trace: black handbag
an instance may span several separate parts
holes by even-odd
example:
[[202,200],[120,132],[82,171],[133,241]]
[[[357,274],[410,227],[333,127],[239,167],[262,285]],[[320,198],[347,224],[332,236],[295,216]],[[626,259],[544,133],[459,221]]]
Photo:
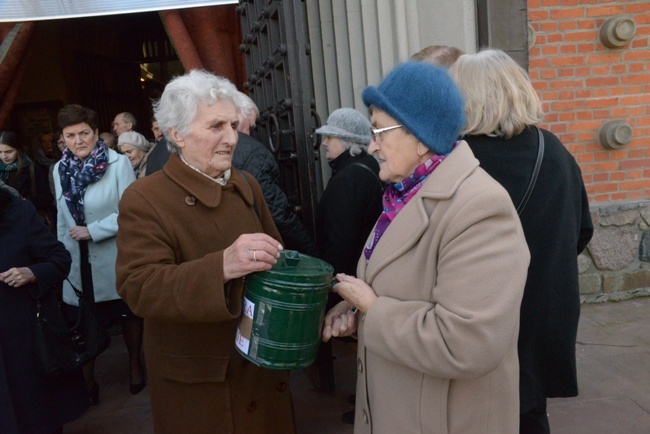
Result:
[[36,366],[39,373],[45,376],[54,377],[67,374],[79,368],[102,353],[110,345],[110,337],[107,330],[98,320],[95,309],[94,292],[92,281],[92,275],[88,261],[88,250],[87,241],[80,241],[82,292],[70,284],[79,299],[78,317],[73,327],[68,327],[58,302],[54,297],[45,296],[36,300],[36,316],[35,339]]

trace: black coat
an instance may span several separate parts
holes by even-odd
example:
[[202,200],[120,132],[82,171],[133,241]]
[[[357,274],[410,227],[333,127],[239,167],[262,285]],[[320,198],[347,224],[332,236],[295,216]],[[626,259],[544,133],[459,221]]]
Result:
[[288,198],[279,185],[279,168],[273,154],[261,143],[256,139],[243,133],[239,132],[237,146],[233,155],[232,164],[235,168],[246,171],[254,176],[262,188],[263,193],[275,224],[282,237],[285,248],[298,251],[311,256],[317,256],[317,250],[314,242],[296,214],[292,210]]
[[36,282],[15,289],[0,281],[0,433],[6,434],[21,433],[35,434],[39,433],[50,434],[65,423],[78,417],[85,411],[89,403],[81,371],[56,379],[46,379],[37,374],[35,366],[34,339],[35,315],[36,311],[34,297],[55,297],[54,290],[69,272],[71,261],[70,255],[64,247],[40,221],[32,203],[13,196],[4,189],[0,190],[0,273],[14,267],[28,267],[37,278]]
[[[379,165],[374,157],[365,153],[352,157],[347,150],[329,163],[332,168],[332,175],[318,204],[316,219],[316,234],[320,257],[334,267],[336,273],[341,272],[350,275],[356,276],[356,269],[368,237],[382,210],[382,195],[385,185],[378,179]],[[354,162],[359,162],[372,169],[373,173]]]
[[[545,141],[545,150],[538,178],[529,200],[520,217],[531,255],[531,260],[521,307],[521,319],[518,345],[520,364],[520,405],[522,414],[542,403],[546,397],[569,397],[578,395],[575,351],[576,337],[580,310],[577,256],[587,245],[593,233],[588,201],[579,166],[557,137],[542,129]],[[476,136],[465,137],[481,166],[508,191],[516,208],[520,202],[528,185],[537,156],[538,140],[536,131],[530,128],[508,140],[498,137]]]
[[162,139],[161,141],[155,143],[153,149],[149,153],[147,157],[146,176],[150,175],[161,169],[165,165],[169,158],[170,154],[167,145],[166,139]]
[[[49,182],[47,168],[33,162],[29,166],[24,168],[19,172],[13,173],[6,182],[6,184],[16,189],[22,197],[26,198],[32,202],[37,209],[45,211],[55,216],[56,214],[55,204]],[[34,189],[32,185],[32,179],[36,185]],[[30,172],[33,170],[33,178]]]

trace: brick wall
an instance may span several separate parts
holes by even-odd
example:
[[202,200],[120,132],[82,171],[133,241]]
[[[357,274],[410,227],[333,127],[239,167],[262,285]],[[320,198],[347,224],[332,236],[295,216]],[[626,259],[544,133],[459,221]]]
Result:
[[[591,205],[608,203],[650,200],[650,0],[528,0],[528,19],[535,32],[535,41],[529,52],[529,74],[542,100],[546,116],[544,126],[556,134],[579,162],[589,196]],[[626,14],[636,22],[636,35],[629,44],[615,49],[605,47],[599,40],[599,30],[604,21],[613,16]],[[624,120],[631,126],[633,131],[632,141],[622,149],[608,150],[599,143],[599,130],[603,124],[612,120]]]

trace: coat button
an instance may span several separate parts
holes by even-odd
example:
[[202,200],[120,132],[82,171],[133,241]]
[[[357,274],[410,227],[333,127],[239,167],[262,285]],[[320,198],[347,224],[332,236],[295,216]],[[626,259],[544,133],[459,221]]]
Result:
[[192,206],[196,204],[196,198],[192,196],[187,196],[185,199],[185,203],[190,206]]
[[288,385],[284,382],[281,382],[276,386],[276,390],[280,392],[284,392],[286,390],[287,386]]
[[364,409],[363,411],[363,418],[365,423],[368,424],[369,422],[369,420],[367,412]]
[[251,402],[250,402],[247,408],[247,411],[250,412],[254,412],[256,409],[256,403],[257,402],[253,401]]
[[358,358],[357,362],[358,368],[358,370],[361,374],[363,371],[363,366],[362,362],[360,358]]

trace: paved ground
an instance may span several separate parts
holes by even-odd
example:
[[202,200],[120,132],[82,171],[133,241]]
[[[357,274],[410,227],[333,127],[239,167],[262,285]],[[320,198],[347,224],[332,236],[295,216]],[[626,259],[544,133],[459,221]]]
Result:
[[[549,400],[549,416],[553,434],[650,434],[650,298],[640,298],[617,303],[583,305],[578,340],[578,369],[581,392],[578,398]],[[126,349],[120,336],[115,336],[110,348],[98,359],[96,367],[98,380],[101,388],[99,405],[92,408],[78,420],[65,426],[64,434],[152,434],[150,419],[151,413],[147,388],[137,396],[130,395],[128,389]],[[355,344],[337,342],[334,346],[337,389],[332,395],[315,390],[304,371],[292,371],[292,383],[299,434],[352,434],[352,425],[343,424],[339,419],[342,413],[351,409],[348,399],[354,388]]]

